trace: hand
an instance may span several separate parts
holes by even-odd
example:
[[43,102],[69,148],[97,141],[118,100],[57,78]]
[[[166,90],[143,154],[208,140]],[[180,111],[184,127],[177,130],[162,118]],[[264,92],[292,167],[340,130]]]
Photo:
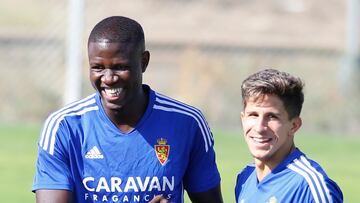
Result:
[[154,197],[149,203],[172,203],[170,201],[166,199],[163,195],[158,195]]

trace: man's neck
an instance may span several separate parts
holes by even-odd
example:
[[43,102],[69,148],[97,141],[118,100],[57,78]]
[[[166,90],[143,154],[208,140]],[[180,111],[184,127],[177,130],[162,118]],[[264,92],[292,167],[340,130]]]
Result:
[[287,149],[285,153],[284,152],[282,153],[279,151],[270,158],[261,160],[255,158],[256,173],[257,175],[258,181],[260,182],[269,174],[287,157],[293,152],[296,148],[294,144],[292,144],[290,148]]
[[261,182],[270,172],[271,174],[272,169],[271,167],[262,161],[255,159],[256,173],[258,181],[259,182]]
[[148,103],[149,98],[148,97],[148,92],[145,91],[140,94],[138,98],[133,101],[134,102],[129,103],[121,109],[119,110],[110,110],[107,114],[112,122],[124,133],[128,133],[132,131],[135,127],[136,125],[141,119],[146,111],[146,110]]

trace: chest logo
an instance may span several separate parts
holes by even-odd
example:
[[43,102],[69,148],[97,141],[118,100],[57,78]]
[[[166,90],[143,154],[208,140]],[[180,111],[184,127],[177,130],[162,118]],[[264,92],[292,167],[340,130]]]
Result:
[[157,140],[158,145],[153,146],[155,147],[155,149],[156,155],[159,161],[162,165],[166,165],[165,164],[168,158],[170,149],[170,145],[167,145],[167,140],[163,138],[161,138]]
[[104,157],[101,153],[99,149],[95,146],[85,154],[85,158],[88,159],[103,159]]
[[268,203],[277,203],[277,198],[274,196],[273,196],[269,199]]

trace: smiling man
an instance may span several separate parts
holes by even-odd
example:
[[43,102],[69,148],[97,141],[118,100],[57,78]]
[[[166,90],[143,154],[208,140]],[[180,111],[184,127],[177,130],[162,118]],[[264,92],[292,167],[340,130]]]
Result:
[[259,202],[265,203],[288,202],[343,202],[343,197],[342,192],[336,183],[329,178],[321,167],[314,161],[309,158],[295,146],[294,141],[295,134],[303,124],[300,115],[304,99],[303,90],[304,83],[299,79],[287,73],[272,69],[266,69],[249,76],[244,80],[241,87],[243,102],[243,110],[241,113],[241,118],[245,140],[254,159],[254,164],[250,164],[238,175],[235,190],[235,198],[238,203]]
[[221,203],[220,177],[215,160],[214,141],[209,127],[203,115],[198,109],[165,96],[153,90],[147,85],[142,83],[142,75],[146,70],[151,54],[146,50],[143,30],[140,24],[133,20],[122,16],[113,16],[100,21],[91,31],[88,41],[88,52],[90,79],[96,93],[66,106],[51,114],[45,122],[38,144],[39,151],[34,182],[32,189],[36,194],[36,202],[41,203],[55,203],[84,202],[88,203],[115,202],[119,203],[140,202],[162,203],[171,202],[180,203],[184,201],[184,190],[186,190],[191,200],[197,203]]

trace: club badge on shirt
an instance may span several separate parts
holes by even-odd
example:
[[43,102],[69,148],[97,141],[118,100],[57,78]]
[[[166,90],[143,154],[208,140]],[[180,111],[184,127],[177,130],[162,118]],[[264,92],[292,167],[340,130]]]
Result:
[[268,203],[277,203],[277,198],[274,196],[273,196],[269,199]]
[[155,147],[155,149],[156,155],[159,161],[162,165],[166,165],[165,164],[168,158],[170,149],[170,145],[167,145],[167,140],[163,138],[159,138],[157,141],[158,145],[153,146]]
[[[276,197],[274,196],[273,196],[270,198],[269,199],[266,203],[277,203],[278,202]],[[240,203],[245,203],[245,201],[246,200],[242,199],[241,198]]]

